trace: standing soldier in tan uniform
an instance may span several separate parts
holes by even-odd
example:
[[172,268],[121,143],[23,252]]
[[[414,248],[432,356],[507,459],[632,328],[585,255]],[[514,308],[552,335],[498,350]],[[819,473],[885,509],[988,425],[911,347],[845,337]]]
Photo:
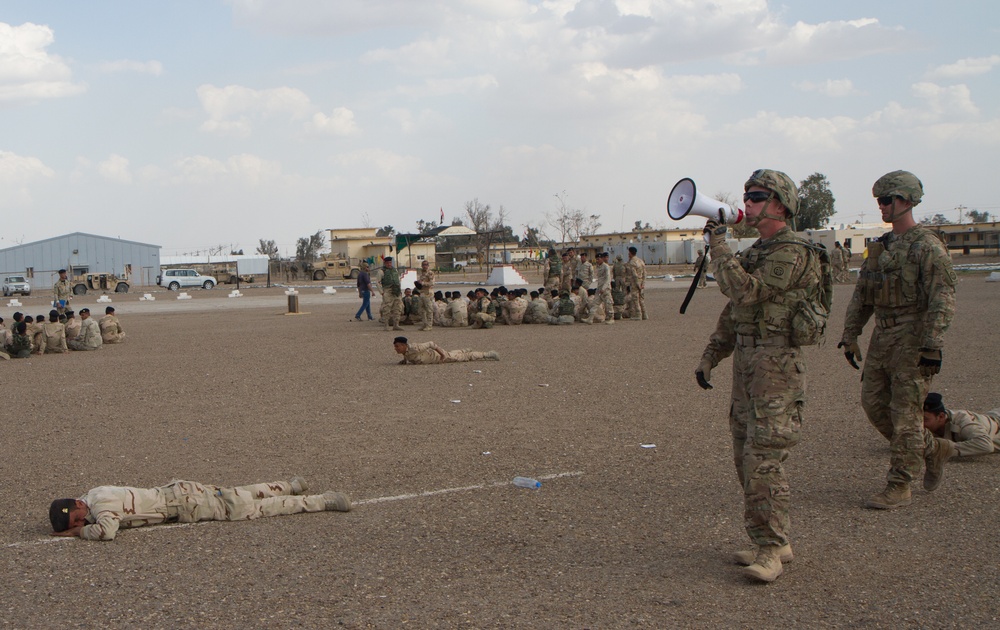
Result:
[[106,309],[106,313],[98,322],[103,343],[108,344],[113,344],[120,343],[125,339],[125,334],[115,313],[115,308],[109,305]]
[[644,291],[646,275],[644,261],[637,256],[637,248],[633,246],[628,248],[628,255],[629,259],[626,265],[626,269],[627,279],[632,297],[635,302],[635,308],[632,319],[639,319],[644,320],[648,319],[644,301]]
[[53,305],[59,314],[63,314],[68,307],[69,303],[72,298],[72,283],[68,280],[66,268],[58,270],[59,278],[53,285],[53,289],[54,301]]
[[845,271],[847,266],[847,261],[844,255],[844,251],[839,241],[835,241],[835,248],[831,255],[831,261],[833,268],[833,272],[836,283],[844,283],[848,281]]
[[423,322],[423,326],[420,330],[427,331],[432,330],[433,320],[433,315],[435,311],[433,295],[436,276],[434,271],[430,267],[430,261],[424,260],[421,265],[421,270],[418,275],[418,280],[422,285],[420,292],[421,315]]
[[563,263],[561,257],[557,255],[555,248],[550,248],[546,258],[546,262],[543,274],[543,280],[544,288],[548,290],[555,290],[559,289],[561,283],[562,267]]
[[[755,171],[745,184],[746,223],[759,230],[761,238],[750,247],[734,256],[726,242],[727,228],[711,221],[706,225],[718,286],[730,300],[722,311],[695,374],[700,387],[710,389],[711,370],[734,351],[730,419],[735,467],[744,492],[744,519],[746,530],[754,545],[753,550],[737,553],[735,561],[746,566],[746,576],[769,583],[782,574],[782,562],[792,560],[789,532],[790,487],[782,465],[799,439],[806,385],[803,346],[818,343],[832,297],[832,278],[823,281],[820,252],[793,233],[786,222],[798,211],[798,194],[794,182],[783,172],[764,169]],[[822,327],[814,319],[812,329],[802,323],[809,310],[823,310]]]
[[575,250],[570,248],[562,254],[562,267],[561,274],[560,291],[571,291],[575,277],[577,260],[575,256]]
[[609,256],[608,252],[602,252],[597,255],[598,265],[595,275],[596,279],[596,294],[600,302],[603,304],[605,316],[605,324],[614,324],[614,305],[611,293],[612,269],[608,262]]
[[581,253],[579,257],[579,261],[576,268],[576,279],[580,281],[580,285],[582,289],[581,293],[585,294],[590,289],[594,279],[594,265],[588,261],[586,253]]
[[383,302],[380,311],[384,324],[384,330],[403,330],[398,324],[403,310],[402,293],[399,272],[393,267],[393,257],[384,257],[381,281]]
[[403,355],[403,359],[398,363],[402,365],[409,364],[430,364],[487,360],[499,361],[499,354],[494,351],[481,352],[468,349],[445,351],[433,341],[410,345],[406,337],[396,337],[393,342],[394,351],[398,354]]
[[911,209],[922,200],[923,188],[919,179],[907,171],[893,171],[878,179],[872,187],[884,221],[892,224],[892,230],[868,245],[868,255],[861,268],[855,290],[847,311],[843,336],[837,347],[843,348],[848,362],[857,369],[856,360],[862,360],[858,339],[867,321],[874,316],[875,326],[862,376],[862,404],[870,422],[890,443],[890,465],[886,489],[870,498],[865,506],[876,509],[891,509],[909,505],[911,501],[911,483],[925,465],[924,488],[930,490],[938,487],[945,462],[953,454],[948,442],[938,441],[925,442],[922,407],[933,376],[939,372],[942,364],[943,335],[954,316],[956,276],[947,250],[935,234],[914,220]]

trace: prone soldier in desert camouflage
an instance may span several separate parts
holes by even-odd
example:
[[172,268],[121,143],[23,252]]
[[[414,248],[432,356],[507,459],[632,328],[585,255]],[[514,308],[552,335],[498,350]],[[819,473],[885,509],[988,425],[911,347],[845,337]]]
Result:
[[130,528],[167,522],[232,521],[308,512],[331,511],[350,512],[351,502],[347,495],[337,492],[326,492],[320,495],[306,495],[308,484],[299,476],[290,480],[230,488],[177,480],[163,487],[145,488],[103,486],[92,489],[79,499],[56,499],[50,504],[49,516],[54,536],[73,537],[96,541],[114,540],[120,528]]
[[799,442],[806,385],[803,346],[819,342],[832,296],[832,278],[823,276],[821,252],[793,233],[786,222],[798,212],[798,197],[795,183],[781,171],[763,169],[755,171],[745,183],[746,222],[759,230],[761,238],[750,247],[734,255],[726,243],[727,227],[710,220],[706,226],[717,284],[730,301],[722,311],[695,374],[699,386],[708,390],[711,371],[722,359],[734,353],[730,416],[734,461],[744,494],[744,523],[754,549],[737,553],[734,560],[745,566],[746,576],[770,583],[783,573],[782,564],[793,559],[789,536],[790,487],[783,466],[791,448]]
[[434,342],[427,342],[416,344],[409,344],[408,339],[400,336],[395,338],[393,342],[394,351],[398,354],[403,355],[403,359],[398,363],[402,365],[409,364],[417,364],[422,365],[443,363],[462,362],[485,360],[499,360],[499,354],[494,351],[476,351],[469,349],[464,349],[448,351],[444,350]]
[[925,465],[924,489],[935,490],[940,483],[945,463],[954,453],[950,442],[943,440],[925,440],[922,407],[933,377],[942,366],[943,335],[955,314],[955,274],[948,251],[935,234],[914,220],[911,210],[922,200],[923,188],[919,179],[908,171],[893,171],[878,179],[872,188],[884,221],[892,224],[892,230],[868,245],[868,255],[861,267],[853,296],[847,310],[843,335],[838,347],[843,349],[848,362],[856,369],[862,359],[858,339],[866,323],[874,316],[875,325],[862,375],[862,405],[871,423],[890,443],[890,466],[885,490],[871,497],[865,506],[875,509],[894,509],[911,504],[911,483]]

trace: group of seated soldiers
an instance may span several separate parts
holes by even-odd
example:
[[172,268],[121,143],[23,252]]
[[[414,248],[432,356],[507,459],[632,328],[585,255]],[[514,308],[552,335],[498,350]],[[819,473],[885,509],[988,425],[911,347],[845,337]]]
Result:
[[0,343],[2,350],[0,358],[25,358],[46,353],[64,353],[70,350],[86,351],[99,349],[103,345],[123,342],[125,335],[113,307],[108,306],[103,317],[96,321],[91,317],[89,308],[81,308],[78,319],[74,310],[65,310],[61,313],[56,308],[50,311],[47,318],[44,314],[34,317],[17,312],[12,315],[13,322],[9,330],[0,316]]
[[[434,295],[432,321],[434,326],[453,327],[492,328],[495,323],[510,325],[535,324],[612,323],[616,320],[640,318],[634,299],[629,301],[625,287],[612,281],[610,305],[593,288],[584,290],[580,282],[575,282],[572,291],[547,290],[543,287],[536,290],[511,289],[501,286],[489,291],[484,288],[478,288],[462,296],[460,291],[436,291]],[[402,324],[415,324],[425,322],[419,287],[404,290]],[[608,305],[612,311],[609,316]]]

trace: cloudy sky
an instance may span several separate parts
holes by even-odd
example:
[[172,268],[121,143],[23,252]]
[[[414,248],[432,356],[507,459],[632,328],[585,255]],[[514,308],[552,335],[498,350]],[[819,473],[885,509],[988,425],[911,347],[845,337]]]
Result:
[[69,1],[4,0],[0,21],[0,248],[79,230],[162,245],[164,254],[195,252],[223,244],[252,251],[263,237],[292,252],[297,238],[325,228],[390,225],[412,231],[417,220],[459,217],[470,199],[505,209],[515,230],[541,225],[560,202],[600,216],[601,232],[628,228],[637,220],[666,227],[665,200],[675,180],[690,175],[704,193],[739,192],[748,174],[758,166],[782,169],[798,182],[815,171],[827,175],[836,199],[837,223],[876,220],[870,184],[888,170],[908,169],[922,178],[927,193],[917,217],[941,213],[957,220],[960,206],[1000,214],[997,160],[1000,136],[1000,2],[910,0],[816,2],[811,0],[288,0]]

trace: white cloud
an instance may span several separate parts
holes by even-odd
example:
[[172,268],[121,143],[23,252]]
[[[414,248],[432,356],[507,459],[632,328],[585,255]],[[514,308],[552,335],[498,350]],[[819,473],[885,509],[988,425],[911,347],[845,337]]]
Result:
[[820,82],[804,81],[794,84],[795,89],[805,92],[816,92],[829,97],[844,97],[856,93],[856,91],[850,79],[827,79],[826,81]]
[[117,154],[112,154],[108,159],[99,163],[97,168],[100,175],[109,180],[119,183],[127,184],[132,182],[132,176],[129,167],[129,160]]
[[882,123],[896,127],[904,127],[927,125],[944,121],[955,117],[968,119],[979,116],[979,108],[972,102],[971,93],[966,85],[941,86],[926,81],[911,85],[911,91],[914,97],[923,102],[921,107],[906,107],[898,102],[892,101],[879,111],[873,113],[866,119],[865,123]]
[[417,157],[403,155],[383,149],[371,148],[337,155],[330,159],[335,166],[348,170],[352,174],[357,174],[353,179],[360,185],[369,185],[383,183],[388,179],[396,186],[410,182],[415,181],[419,172],[421,161]]
[[290,119],[298,119],[308,116],[314,109],[308,96],[298,89],[286,87],[258,90],[236,85],[221,87],[205,84],[197,89],[198,98],[209,119],[202,124],[201,129],[207,132],[245,136],[250,134],[252,121],[283,115]]
[[153,60],[145,62],[130,60],[118,60],[105,62],[98,65],[99,71],[106,73],[132,72],[157,76],[161,75],[163,71],[163,67],[161,62]]
[[321,112],[314,114],[311,123],[311,128],[319,132],[329,134],[342,136],[355,135],[360,131],[354,120],[354,114],[350,109],[343,107],[338,107],[328,116]]
[[71,82],[71,69],[59,56],[47,53],[45,49],[54,42],[54,35],[50,27],[28,23],[18,26],[0,23],[0,101],[27,101],[39,99],[67,97],[83,92],[86,86]]
[[994,66],[1000,64],[1000,55],[993,55],[988,57],[970,58],[961,59],[954,63],[937,66],[929,70],[925,76],[929,79],[958,79],[971,76],[976,76],[990,72]]
[[256,186],[282,177],[282,169],[280,163],[264,159],[252,154],[238,154],[223,161],[201,155],[185,157],[175,162],[173,166],[174,174],[173,183],[193,183],[198,184],[217,183],[229,181],[244,185]]
[[842,141],[847,135],[858,127],[858,122],[853,118],[842,116],[827,117],[781,116],[772,112],[759,112],[752,118],[744,119],[724,129],[724,135],[731,132],[750,135],[771,135],[783,138],[786,142],[800,150],[813,152],[840,149]]
[[365,63],[388,63],[404,69],[417,70],[429,68],[438,68],[453,65],[453,60],[449,54],[451,47],[451,39],[443,37],[432,39],[421,39],[395,49],[379,48],[364,53],[361,57],[361,61]]
[[399,86],[396,91],[400,95],[412,97],[436,97],[466,94],[476,94],[499,87],[499,80],[491,74],[441,79],[428,79],[423,84]]
[[52,179],[56,174],[38,158],[21,156],[9,151],[0,151],[0,206],[7,205],[3,202],[15,202],[19,204],[29,204],[32,199],[30,188],[31,184],[40,180]]

